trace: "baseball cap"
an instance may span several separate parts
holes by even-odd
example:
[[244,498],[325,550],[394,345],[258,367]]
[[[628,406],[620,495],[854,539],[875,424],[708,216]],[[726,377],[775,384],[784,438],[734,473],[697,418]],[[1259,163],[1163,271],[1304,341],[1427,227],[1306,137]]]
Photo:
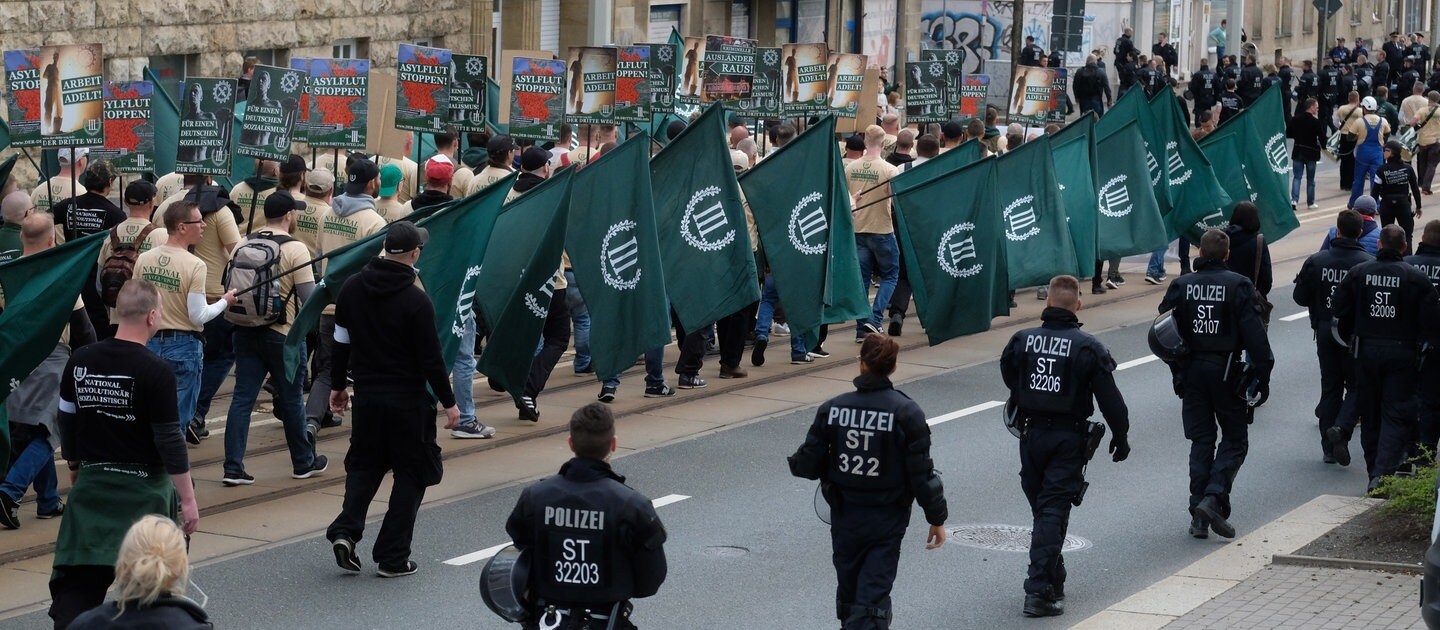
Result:
[[523,171],[537,171],[544,167],[550,160],[551,154],[543,149],[536,147],[530,147],[524,151],[520,159],[520,165]]
[[82,147],[77,148],[64,148],[57,151],[58,160],[62,163],[72,163],[72,153],[76,160],[86,158],[90,149]]
[[505,153],[512,151],[516,148],[516,144],[510,136],[501,134],[491,138],[487,144],[487,153],[492,155]]
[[320,168],[309,171],[305,178],[306,190],[307,194],[315,196],[321,196],[333,190],[335,178],[332,172],[327,169]]
[[865,149],[864,139],[861,135],[855,134],[846,138],[845,143],[845,147],[847,151],[864,151]]
[[361,158],[353,158],[348,161],[346,170],[348,178],[345,188],[345,193],[355,195],[364,194],[366,186],[369,182],[376,179],[379,175],[379,170],[375,163],[367,159]]
[[403,174],[400,168],[394,164],[387,164],[379,170],[380,187],[379,188],[379,195],[383,197],[394,196],[403,178]]
[[666,127],[666,140],[672,140],[685,130],[687,126],[684,122],[676,120],[678,121],[673,121]]
[[454,170],[453,166],[447,159],[443,160],[432,158],[426,162],[425,169],[425,175],[428,182],[441,183],[448,185],[452,178]]
[[958,121],[951,120],[944,123],[941,128],[943,136],[950,139],[957,139],[962,136],[964,129]]
[[128,205],[132,205],[136,206],[145,204],[153,200],[157,194],[157,189],[155,185],[149,182],[138,179],[129,183],[126,187],[123,196],[124,202]]
[[1369,195],[1362,195],[1358,197],[1353,205],[1353,209],[1365,215],[1376,215],[1377,204],[1374,198]]
[[274,192],[266,198],[264,209],[264,216],[268,219],[279,218],[292,211],[302,210],[306,208],[305,202],[294,198],[288,191],[282,190]]
[[290,154],[286,160],[282,162],[279,169],[281,173],[300,173],[307,171],[307,166],[304,160],[301,156],[294,154]]
[[737,171],[742,171],[749,168],[749,157],[742,151],[733,148],[730,152],[733,165]]
[[417,226],[409,221],[397,221],[389,226],[384,243],[384,249],[387,254],[402,254],[424,246],[428,239],[428,230]]

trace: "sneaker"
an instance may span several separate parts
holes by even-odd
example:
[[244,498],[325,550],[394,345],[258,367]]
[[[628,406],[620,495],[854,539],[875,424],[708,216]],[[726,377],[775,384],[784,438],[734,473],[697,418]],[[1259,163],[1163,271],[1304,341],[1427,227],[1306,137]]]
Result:
[[647,386],[644,391],[644,397],[649,398],[670,397],[676,395],[676,390],[664,384]]
[[771,330],[771,334],[777,336],[788,336],[791,334],[790,327],[785,323],[773,323]]
[[[1311,210],[1314,210],[1319,208],[1318,204],[1317,204],[1311,203],[1313,204],[1308,204],[1307,208]],[[1428,194],[1430,193],[1425,193]]]
[[392,578],[412,575],[418,572],[418,565],[413,561],[407,560],[404,564],[398,567],[387,567],[383,565],[379,566],[376,573],[379,577],[386,578]]
[[738,365],[732,367],[721,363],[719,374],[720,379],[728,379],[745,378],[748,376],[748,372],[742,367]]
[[533,398],[528,396],[521,396],[517,407],[520,420],[521,419],[527,420],[538,423],[539,415],[538,409]]
[[1092,295],[1100,295],[1106,293],[1107,289],[1103,285],[1099,284],[1092,284],[1091,291]]
[[1048,287],[1041,287],[1037,289],[1035,296],[1036,300],[1043,301],[1048,299]]
[[337,415],[327,411],[325,415],[321,420],[319,424],[319,428],[336,428],[342,426],[344,420],[343,415]]
[[18,514],[19,503],[6,494],[0,492],[0,526],[12,530],[20,528],[20,522]]
[[458,425],[451,432],[452,438],[467,439],[487,439],[492,437],[496,432],[494,428],[485,425],[477,421],[473,423],[463,423]]
[[225,473],[221,481],[223,486],[232,487],[246,485],[252,485],[255,481],[254,477],[243,472],[237,473]]
[[359,572],[362,567],[361,563],[355,550],[355,543],[348,538],[341,536],[332,541],[332,549],[337,565],[344,570],[354,572]]
[[707,387],[707,382],[698,376],[680,375],[678,382],[678,389],[697,389]]
[[188,423],[184,430],[184,436],[185,442],[191,445],[197,446],[202,442],[194,423]]
[[616,397],[617,387],[608,385],[602,385],[602,388],[597,395],[597,400],[606,403],[610,403],[614,401]]
[[65,510],[65,506],[62,501],[55,510],[48,512],[39,512],[37,509],[37,518],[41,520],[48,520],[62,516]]
[[326,471],[328,467],[328,459],[326,456],[317,454],[313,458],[312,464],[308,467],[303,469],[295,469],[292,473],[292,479],[307,479]]
[[757,338],[752,349],[751,358],[752,365],[758,367],[764,365],[765,361],[764,353],[768,345],[768,338]]
[[1115,278],[1107,278],[1103,284],[1104,287],[1111,290],[1118,290],[1122,283],[1117,281]]
[[1126,281],[1124,277],[1118,273],[1112,273],[1107,276],[1107,280],[1108,280],[1119,286],[1122,286],[1126,284]]
[[307,420],[305,427],[307,442],[313,451],[317,442],[318,438],[319,425],[313,421]]
[[813,363],[815,359],[809,353],[801,355],[792,355],[790,361],[791,365],[800,365]]
[[905,316],[903,313],[896,312],[891,314],[887,331],[887,334],[892,337],[896,337],[901,336],[902,332],[903,323]]
[[1167,278],[1163,275],[1157,277],[1157,276],[1146,275],[1144,279],[1148,284],[1155,285],[1159,285],[1164,283]]
[[863,331],[869,333],[882,334],[881,330],[878,326],[873,323],[869,322],[865,322],[862,326]]
[[808,352],[808,355],[815,358],[828,358],[832,355],[822,348],[824,347],[817,346],[816,348]]
[[574,369],[574,373],[576,376],[580,376],[592,374],[595,372],[593,366],[587,366],[583,368],[578,368]]
[[192,423],[194,426],[196,433],[201,440],[206,439],[211,436],[204,418],[196,418]]

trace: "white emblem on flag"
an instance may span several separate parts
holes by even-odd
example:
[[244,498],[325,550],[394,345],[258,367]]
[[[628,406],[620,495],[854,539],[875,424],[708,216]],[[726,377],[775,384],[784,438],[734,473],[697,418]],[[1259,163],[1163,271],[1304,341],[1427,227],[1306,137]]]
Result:
[[1099,191],[1099,211],[1106,216],[1116,218],[1127,216],[1134,208],[1129,195],[1128,188],[1125,183],[1127,178],[1126,174],[1120,174],[1108,181]]
[[716,186],[709,186],[698,191],[691,197],[681,221],[681,236],[690,245],[701,251],[710,252],[719,250],[730,244],[736,237],[736,231],[730,227],[726,213],[719,197],[720,189]]
[[[619,291],[631,290],[637,287],[643,271],[638,267],[639,259],[639,250],[638,241],[634,233],[637,224],[630,220],[622,220],[609,228],[601,243],[600,252],[602,277],[605,284]],[[619,238],[628,233],[629,238],[620,243]],[[633,269],[633,276],[626,279],[625,274]]]
[[1033,205],[1034,195],[1026,195],[1014,201],[1005,208],[1004,215],[1007,224],[1006,237],[1012,241],[1023,241],[1038,234],[1040,230]]
[[1187,168],[1178,150],[1178,141],[1170,141],[1166,146],[1169,182],[1172,186],[1184,184],[1193,174],[1193,170]]
[[[801,199],[792,212],[788,227],[789,239],[796,250],[803,254],[812,255],[824,253],[827,249],[828,221],[823,206],[815,205],[812,209],[811,204],[819,202],[823,197],[819,192],[812,192]],[[818,234],[822,237],[818,244],[811,244],[810,239]]]
[[940,240],[937,252],[937,260],[945,272],[956,278],[970,278],[983,271],[983,263],[977,262],[966,267],[960,267],[966,260],[979,259],[972,233],[975,227],[973,223],[965,222],[951,227]]
[[1266,143],[1265,148],[1270,167],[1275,173],[1290,176],[1292,165],[1288,151],[1286,150],[1285,137],[1283,133],[1277,133],[1269,138]]

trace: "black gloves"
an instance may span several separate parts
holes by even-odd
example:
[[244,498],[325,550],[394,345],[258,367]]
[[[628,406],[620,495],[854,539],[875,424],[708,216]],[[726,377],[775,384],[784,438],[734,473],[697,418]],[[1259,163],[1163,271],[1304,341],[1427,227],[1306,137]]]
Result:
[[1127,437],[1119,435],[1115,435],[1111,440],[1109,446],[1109,451],[1112,455],[1112,461],[1117,463],[1126,460],[1130,454],[1131,450]]

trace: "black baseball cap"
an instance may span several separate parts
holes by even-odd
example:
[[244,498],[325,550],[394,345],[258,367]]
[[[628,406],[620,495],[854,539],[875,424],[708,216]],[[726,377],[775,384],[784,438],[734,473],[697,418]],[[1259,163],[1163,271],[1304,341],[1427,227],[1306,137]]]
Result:
[[523,171],[537,171],[544,167],[550,160],[551,154],[543,149],[531,146],[524,151],[520,159],[520,165]]
[[490,139],[487,144],[487,153],[494,155],[507,153],[516,149],[517,145],[511,137],[507,135],[500,134]]
[[301,156],[294,154],[290,154],[286,160],[280,164],[279,172],[287,174],[294,173],[302,173],[308,170],[307,166],[304,160]]
[[347,176],[347,182],[345,188],[345,193],[353,195],[364,194],[367,184],[379,177],[379,170],[375,163],[367,159],[353,158],[348,161],[346,166]]
[[428,239],[428,230],[417,226],[409,221],[397,221],[389,226],[384,242],[384,249],[387,254],[403,254],[424,246]]
[[268,219],[279,218],[292,211],[304,210],[306,206],[305,202],[294,198],[288,191],[281,190],[274,192],[266,198],[264,209],[264,216]]
[[957,139],[962,136],[964,129],[958,121],[951,120],[946,122],[942,126],[942,133],[945,138],[952,139]]
[[845,143],[846,150],[851,151],[865,151],[864,137],[859,134],[855,134],[846,138]]
[[127,184],[123,194],[124,202],[128,205],[132,205],[136,206],[145,204],[153,200],[157,194],[157,189],[155,185],[149,182],[138,179]]

